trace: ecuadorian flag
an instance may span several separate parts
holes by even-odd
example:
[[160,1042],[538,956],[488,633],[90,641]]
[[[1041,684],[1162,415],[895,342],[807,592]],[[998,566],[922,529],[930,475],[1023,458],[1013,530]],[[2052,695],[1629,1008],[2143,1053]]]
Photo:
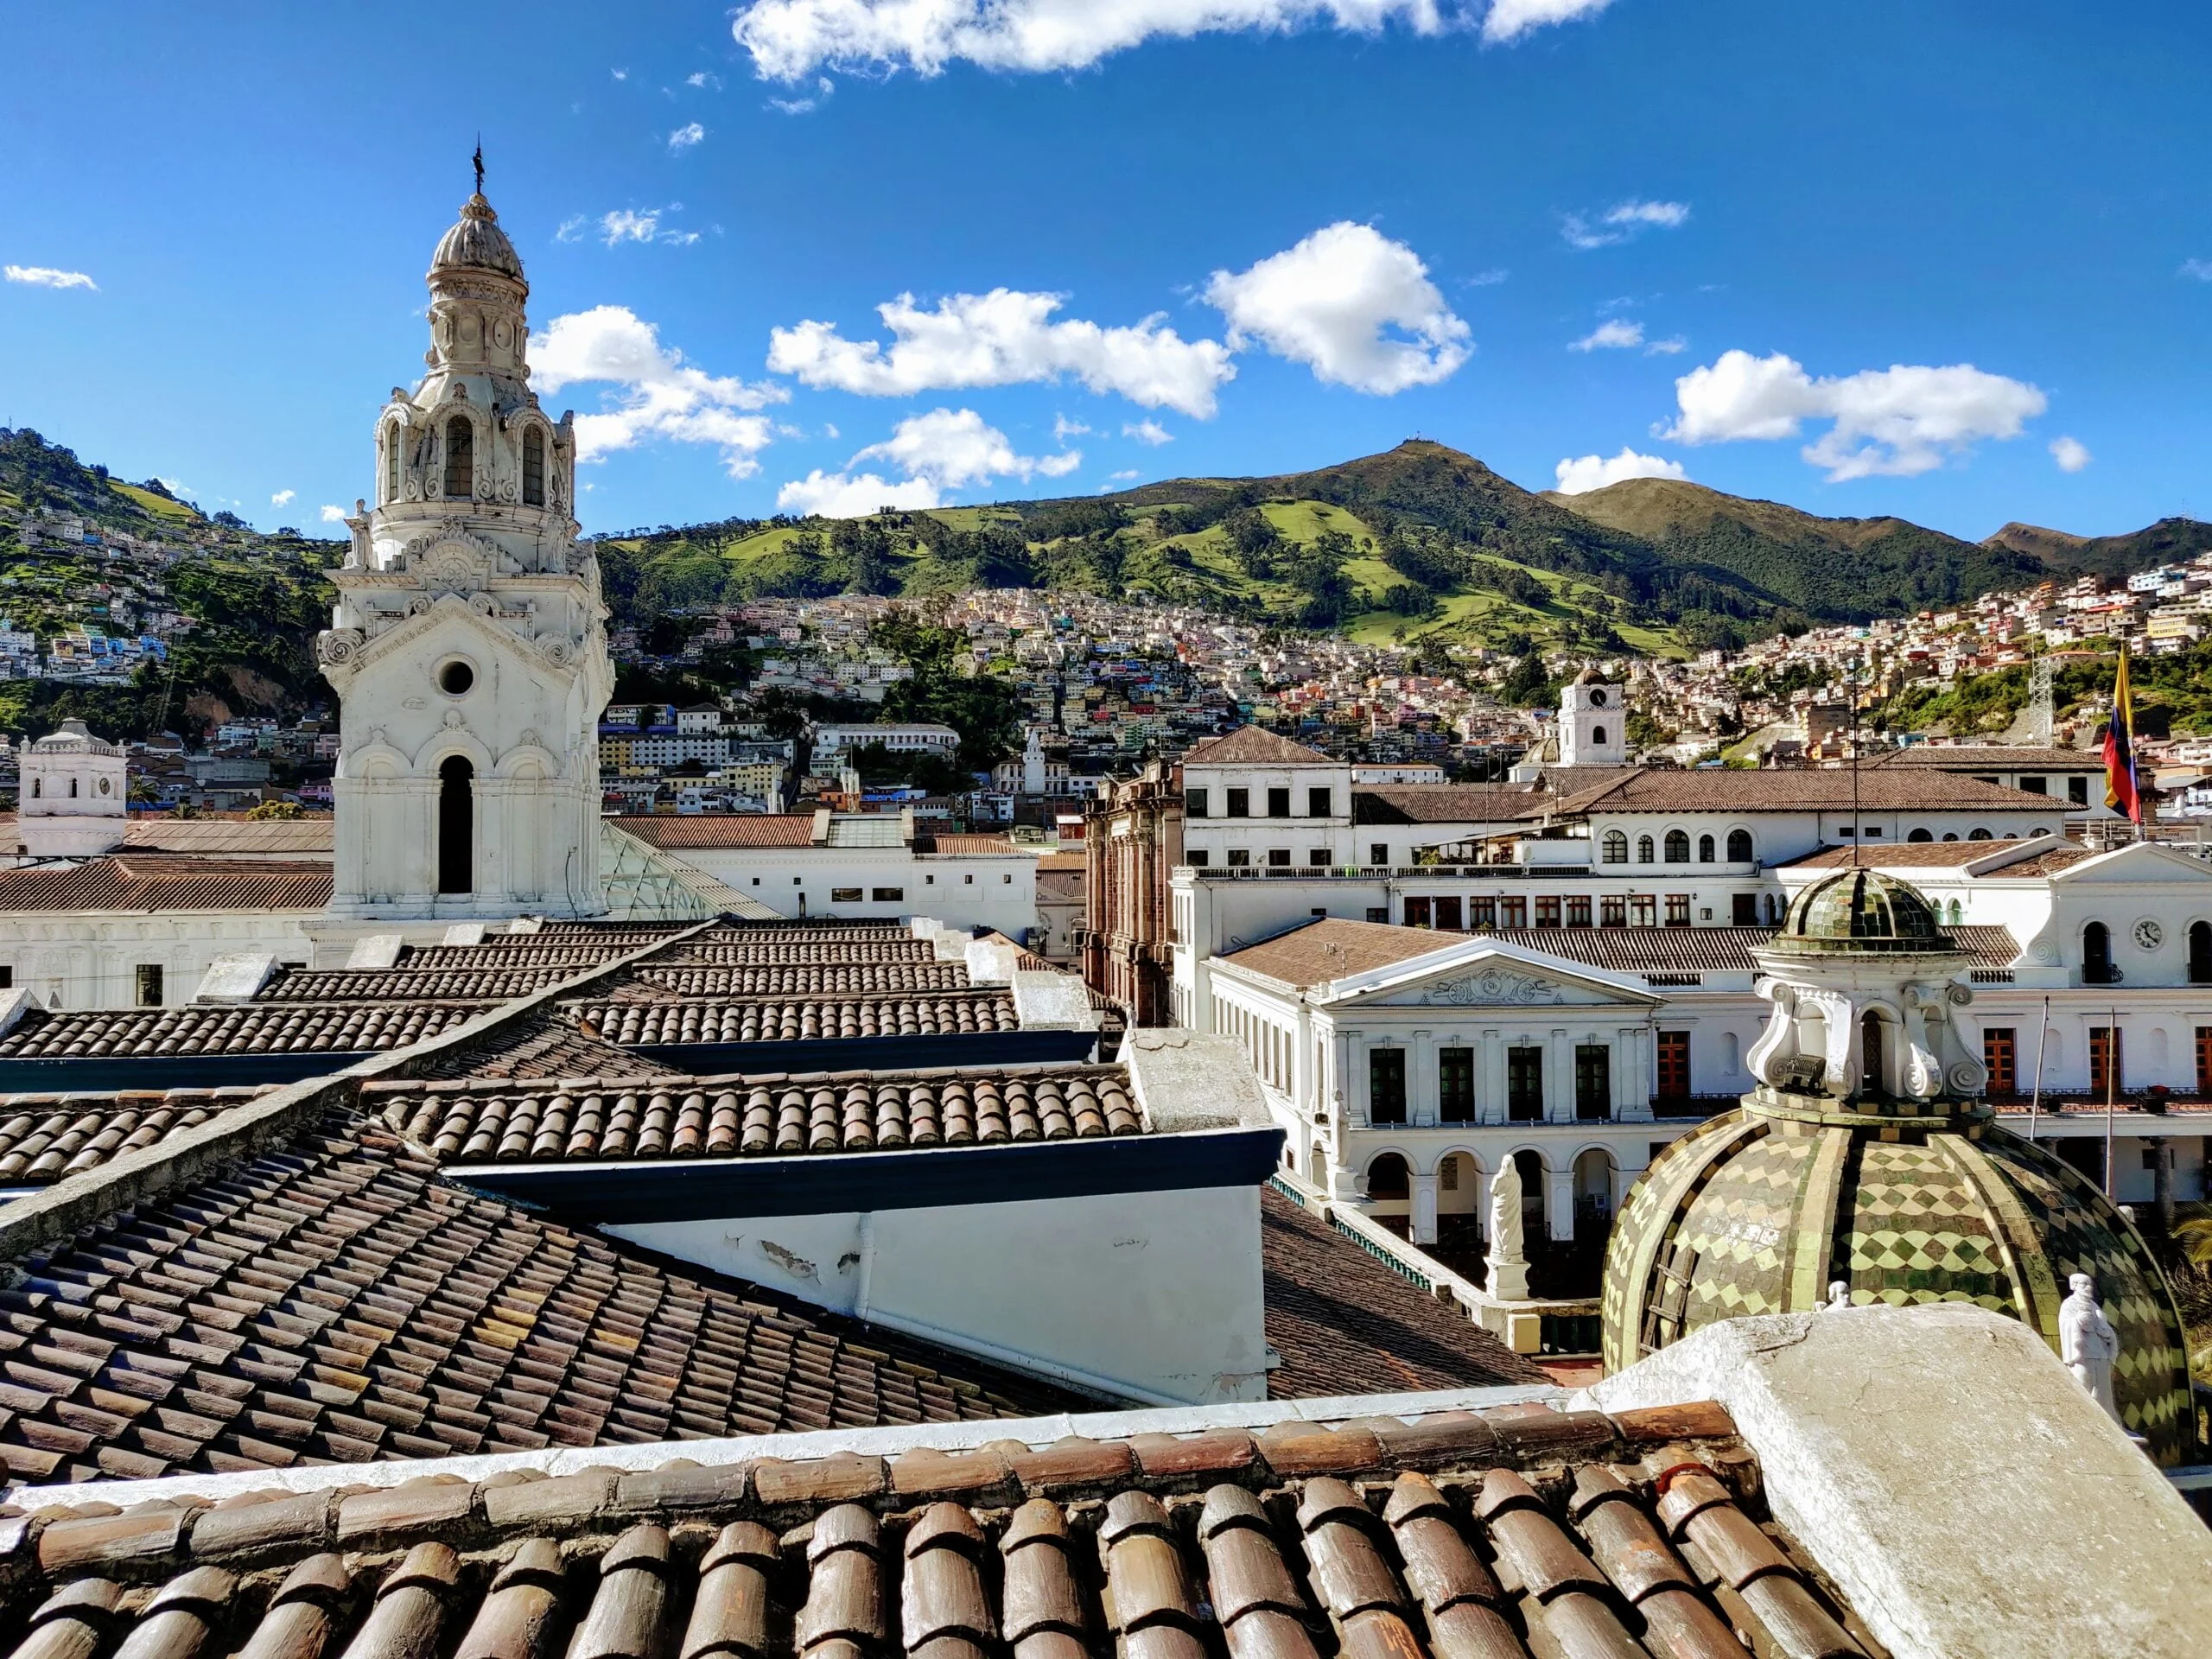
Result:
[[2112,709],[2102,747],[2107,774],[2107,804],[2139,825],[2143,822],[2133,741],[2132,697],[2126,651],[2122,647],[2116,677]]

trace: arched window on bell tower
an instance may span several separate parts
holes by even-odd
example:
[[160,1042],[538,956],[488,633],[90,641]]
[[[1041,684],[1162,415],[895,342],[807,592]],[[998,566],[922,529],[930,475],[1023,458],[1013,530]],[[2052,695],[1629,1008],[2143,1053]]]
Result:
[[449,421],[447,429],[446,451],[442,494],[448,499],[472,499],[474,493],[473,423],[466,416],[456,416]]
[[441,763],[438,823],[437,890],[441,895],[463,895],[474,893],[475,887],[474,867],[474,767],[467,758],[453,755]]
[[544,444],[543,432],[533,425],[525,431],[523,444],[522,477],[522,496],[524,505],[542,507],[544,504]]
[[400,498],[400,454],[402,444],[402,429],[397,423],[388,423],[385,429],[384,501],[387,504],[396,503]]

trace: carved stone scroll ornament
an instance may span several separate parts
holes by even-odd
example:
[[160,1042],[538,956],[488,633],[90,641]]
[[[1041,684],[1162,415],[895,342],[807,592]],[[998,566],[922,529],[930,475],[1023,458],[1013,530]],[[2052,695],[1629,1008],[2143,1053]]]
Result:
[[575,649],[573,641],[564,635],[548,634],[540,636],[537,643],[540,652],[545,661],[555,667],[566,667],[575,659]]
[[351,628],[337,628],[321,632],[317,637],[316,646],[318,662],[326,667],[340,667],[351,664],[358,655],[365,642],[361,631]]
[[1426,988],[1420,999],[1421,1006],[1480,1006],[1557,1004],[1565,1000],[1558,985],[1541,978],[1491,967],[1465,976],[1441,982]]
[[1758,994],[1771,1005],[1772,1013],[1745,1059],[1751,1076],[1771,1088],[1786,1087],[1799,1056],[1797,995],[1795,987],[1764,977],[1755,985]]

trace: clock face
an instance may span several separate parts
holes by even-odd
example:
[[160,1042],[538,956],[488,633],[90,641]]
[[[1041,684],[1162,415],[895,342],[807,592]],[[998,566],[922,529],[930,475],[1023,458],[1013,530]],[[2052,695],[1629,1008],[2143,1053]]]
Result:
[[2160,926],[2155,920],[2145,918],[2136,923],[2133,930],[2133,938],[2139,946],[2146,950],[2156,950],[2162,942],[2163,935]]
[[1590,702],[1593,707],[1604,707],[1606,702],[1605,693],[1601,690],[1593,690],[1590,695]]

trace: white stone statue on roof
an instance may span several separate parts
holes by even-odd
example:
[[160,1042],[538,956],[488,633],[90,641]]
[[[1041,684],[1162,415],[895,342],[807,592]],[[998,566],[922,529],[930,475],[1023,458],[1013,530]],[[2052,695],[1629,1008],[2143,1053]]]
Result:
[[1509,1155],[1491,1183],[1487,1264],[1491,1296],[1500,1300],[1523,1300],[1529,1297],[1528,1265],[1524,1251],[1522,1179],[1516,1161]]
[[2075,1273],[2069,1279],[2070,1294],[2061,1305],[2059,1325],[2061,1357],[2088,1391],[2115,1421],[2120,1421],[2113,1389],[2113,1370],[2120,1346],[2118,1333],[2103,1313],[2096,1297],[2094,1279],[2088,1274]]

